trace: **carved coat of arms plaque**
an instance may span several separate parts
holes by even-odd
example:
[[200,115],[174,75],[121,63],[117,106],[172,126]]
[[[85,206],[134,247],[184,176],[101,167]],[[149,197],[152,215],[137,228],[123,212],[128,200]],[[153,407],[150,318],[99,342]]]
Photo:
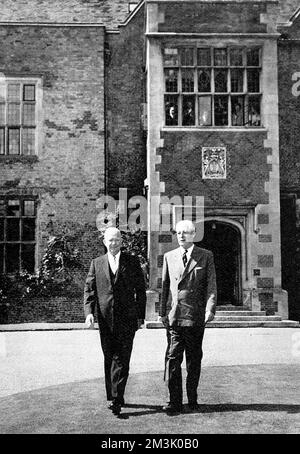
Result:
[[202,179],[226,179],[226,147],[202,147]]

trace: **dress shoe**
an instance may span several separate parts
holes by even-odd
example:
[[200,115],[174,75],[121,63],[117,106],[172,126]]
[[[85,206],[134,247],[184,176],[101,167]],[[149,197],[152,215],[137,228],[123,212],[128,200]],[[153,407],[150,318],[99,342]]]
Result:
[[182,412],[182,405],[178,405],[170,404],[170,403],[162,407],[162,410],[167,413],[172,414],[178,413]]
[[[114,401],[112,399],[112,402],[109,402],[107,406],[109,408],[107,409],[112,409],[114,405]],[[118,402],[120,403],[121,407],[125,406],[125,403],[124,398],[119,401]]]
[[113,414],[118,415],[121,413],[121,404],[118,402],[114,402],[116,401],[112,402],[110,409],[111,409]]

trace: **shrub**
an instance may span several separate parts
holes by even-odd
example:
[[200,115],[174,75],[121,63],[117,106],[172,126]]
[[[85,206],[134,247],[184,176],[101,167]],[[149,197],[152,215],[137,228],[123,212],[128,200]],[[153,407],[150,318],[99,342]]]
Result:
[[32,274],[24,271],[14,276],[1,276],[0,289],[0,301],[4,302],[10,299],[22,299],[28,297],[35,297],[39,296],[43,297],[58,296],[72,296],[82,291],[76,284],[76,271],[81,270],[82,265],[77,248],[73,250],[72,249],[69,235],[50,236],[47,244],[47,248],[42,258],[40,267],[36,274]]

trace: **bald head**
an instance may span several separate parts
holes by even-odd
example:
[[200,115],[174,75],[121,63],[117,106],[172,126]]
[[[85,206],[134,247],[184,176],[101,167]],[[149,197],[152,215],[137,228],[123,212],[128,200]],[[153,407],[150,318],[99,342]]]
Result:
[[120,230],[114,227],[109,227],[105,230],[104,235],[103,243],[105,244],[105,245],[109,253],[113,255],[117,255],[120,250],[122,242],[122,239]]
[[109,227],[105,230],[104,235],[104,239],[107,239],[113,235],[114,236],[119,236],[121,239],[121,234],[120,230],[115,227]]

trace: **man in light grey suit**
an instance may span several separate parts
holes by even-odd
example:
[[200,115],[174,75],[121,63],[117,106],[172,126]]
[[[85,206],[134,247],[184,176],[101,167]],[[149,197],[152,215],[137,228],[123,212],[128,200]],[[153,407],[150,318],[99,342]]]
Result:
[[168,347],[166,357],[166,364],[165,377],[168,383],[170,402],[164,409],[169,413],[174,413],[182,411],[182,402],[183,398],[181,365],[184,352],[186,356],[186,366],[187,370],[186,387],[189,410],[198,410],[197,389],[200,377],[202,354],[202,342],[206,323],[213,320],[215,312],[217,291],[216,286],[216,277],[213,256],[212,252],[195,246],[193,242],[195,235],[195,226],[190,220],[182,220],[176,226],[176,230],[179,247],[165,254],[164,259],[162,277],[162,291],[160,309],[160,319],[167,329]]

